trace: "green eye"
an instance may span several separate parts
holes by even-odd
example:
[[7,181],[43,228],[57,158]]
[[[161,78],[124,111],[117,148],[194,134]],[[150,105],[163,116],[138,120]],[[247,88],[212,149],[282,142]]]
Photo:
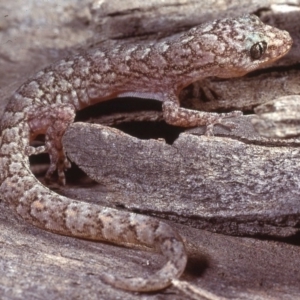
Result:
[[264,41],[256,43],[251,47],[250,52],[251,58],[255,60],[260,59],[265,52],[267,48],[267,43]]

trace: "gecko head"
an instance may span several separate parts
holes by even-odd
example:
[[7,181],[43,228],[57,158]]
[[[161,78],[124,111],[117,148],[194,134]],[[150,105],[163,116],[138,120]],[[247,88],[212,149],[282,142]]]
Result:
[[293,42],[291,37],[287,31],[281,30],[271,26],[264,24],[257,16],[249,15],[244,17],[244,19],[249,20],[249,25],[248,27],[249,33],[245,35],[244,44],[245,50],[243,51],[244,61],[246,61],[242,65],[246,72],[248,72],[272,63],[280,58],[286,54],[291,48]]
[[214,75],[220,77],[237,77],[270,64],[285,55],[290,49],[292,45],[292,39],[288,32],[265,24],[255,15],[245,15],[239,18],[218,20],[212,23],[207,33],[209,44],[209,36],[212,41],[214,36],[214,46],[212,42],[210,46],[211,51],[215,54],[213,63],[217,65],[216,71]]

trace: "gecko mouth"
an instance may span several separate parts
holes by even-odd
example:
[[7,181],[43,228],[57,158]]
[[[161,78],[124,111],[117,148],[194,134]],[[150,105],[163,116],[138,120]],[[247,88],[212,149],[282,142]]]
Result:
[[291,47],[292,44],[289,45],[291,46],[284,48],[286,49],[280,49],[280,51],[276,50],[271,52],[273,54],[270,57],[270,61],[275,61],[284,56],[290,51]]

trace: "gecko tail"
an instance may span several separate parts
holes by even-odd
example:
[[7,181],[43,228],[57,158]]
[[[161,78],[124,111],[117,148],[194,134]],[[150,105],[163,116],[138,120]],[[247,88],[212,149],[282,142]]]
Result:
[[150,292],[154,291],[161,290],[167,287],[172,283],[170,279],[163,278],[160,273],[160,272],[153,274],[153,277],[149,278],[136,277],[134,278],[128,278],[117,276],[110,274],[101,275],[100,278],[102,281],[115,287],[120,289],[139,292]]
[[[187,257],[184,245],[181,240],[176,237],[171,237],[167,234],[168,235],[164,237],[160,235],[159,239],[165,239],[159,242],[159,246],[162,253],[168,260],[166,264],[159,270],[153,274],[146,277],[123,277],[110,274],[104,274],[99,277],[104,282],[113,286],[120,289],[139,292],[150,292],[164,289],[171,285],[173,280],[179,278],[182,274],[185,268],[187,261]],[[171,227],[164,223],[160,222],[163,227],[169,227],[166,232],[170,232]]]
[[153,274],[143,277],[124,277],[108,274],[100,275],[100,278],[106,283],[121,289],[138,292],[148,292],[160,290],[165,288],[172,284],[172,280],[180,277],[184,271],[187,261],[187,255],[184,244],[180,235],[168,224],[154,218],[138,214],[121,211],[106,207],[97,213],[98,219],[107,220],[111,222],[102,222],[101,236],[100,240],[104,240],[118,244],[127,244],[142,245],[156,249],[160,251],[167,261],[163,267]]
[[[6,200],[13,204],[14,197],[18,199],[15,203],[17,213],[28,222],[36,226],[54,233],[98,241],[104,241],[119,245],[140,245],[158,249],[166,259],[165,265],[155,273],[144,278],[128,278],[110,275],[100,275],[100,278],[106,283],[110,284],[114,287],[126,290],[138,292],[149,292],[163,289],[167,287],[171,284],[173,279],[178,279],[184,271],[187,261],[187,254],[181,236],[170,225],[157,219],[143,215],[119,210],[94,204],[74,200],[57,194],[42,185],[36,178],[32,176],[29,170],[23,169],[23,179],[27,172],[26,185],[27,189],[25,193],[23,187],[18,188],[13,182],[13,178],[9,177],[2,183],[0,190],[3,194]],[[11,193],[11,186],[14,186],[16,194]]]

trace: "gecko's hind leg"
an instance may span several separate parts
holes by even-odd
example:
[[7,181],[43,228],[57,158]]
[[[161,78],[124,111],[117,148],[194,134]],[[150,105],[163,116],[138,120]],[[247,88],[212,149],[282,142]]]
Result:
[[29,146],[27,150],[28,154],[37,154],[43,152],[48,152],[50,159],[50,165],[45,177],[46,180],[50,180],[53,173],[57,170],[59,183],[65,185],[65,175],[64,173],[71,165],[65,154],[62,143],[62,137],[69,125],[74,121],[75,115],[75,110],[72,105],[64,104],[47,106],[42,106],[38,108],[39,113],[30,115],[29,123],[31,128],[31,134],[34,136],[40,133],[45,133],[45,146],[34,148]]

